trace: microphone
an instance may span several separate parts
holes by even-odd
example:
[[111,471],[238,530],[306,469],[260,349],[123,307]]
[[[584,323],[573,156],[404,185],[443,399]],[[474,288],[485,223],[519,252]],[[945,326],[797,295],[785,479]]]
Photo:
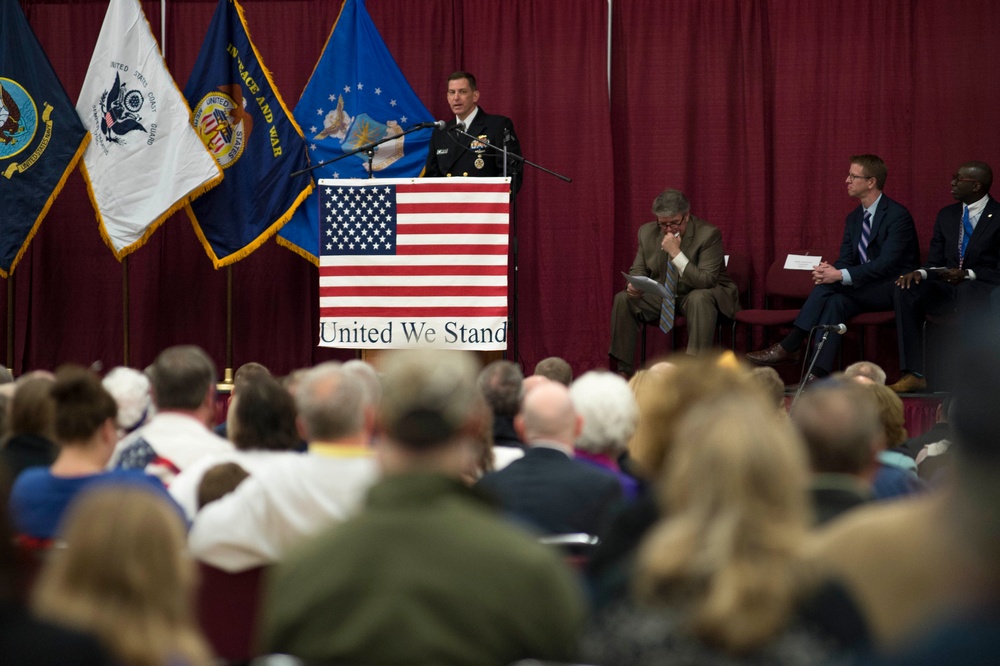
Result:
[[814,327],[815,330],[826,331],[832,332],[841,335],[845,334],[847,330],[847,326],[842,323],[839,324],[821,325]]
[[437,120],[435,121],[423,122],[416,125],[411,128],[412,129],[432,128],[440,130],[444,129],[446,125],[446,122],[442,120]]
[[466,130],[466,126],[464,122],[458,122],[457,124],[452,127],[450,131],[460,131],[464,132]]

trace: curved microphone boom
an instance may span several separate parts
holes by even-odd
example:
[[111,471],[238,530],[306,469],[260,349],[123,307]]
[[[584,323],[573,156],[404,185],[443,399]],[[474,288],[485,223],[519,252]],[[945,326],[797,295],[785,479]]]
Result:
[[841,335],[845,334],[847,330],[847,326],[842,323],[837,324],[821,325],[814,327],[815,330],[824,331],[829,331]]

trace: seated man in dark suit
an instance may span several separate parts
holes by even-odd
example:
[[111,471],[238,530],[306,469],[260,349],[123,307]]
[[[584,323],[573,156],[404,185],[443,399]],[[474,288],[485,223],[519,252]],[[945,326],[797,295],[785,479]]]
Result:
[[902,377],[890,387],[897,392],[921,391],[927,387],[921,339],[922,326],[926,314],[956,313],[966,315],[987,307],[991,291],[1000,284],[1000,203],[988,196],[993,177],[991,168],[987,163],[974,161],[963,164],[951,179],[951,194],[958,202],[941,209],[938,213],[926,263],[920,269],[900,275],[896,281],[895,305]]
[[582,429],[582,420],[575,411],[567,388],[556,382],[547,382],[531,390],[525,397],[521,412],[515,419],[515,427],[530,447],[525,455],[502,470],[485,475],[476,486],[497,497],[507,512],[547,533],[598,533],[612,506],[623,494],[617,478],[611,473],[573,459],[573,446]]
[[[810,330],[817,325],[841,324],[859,313],[889,310],[893,307],[893,282],[900,273],[913,269],[919,265],[919,247],[914,221],[906,208],[883,194],[887,172],[885,163],[876,155],[857,155],[851,157],[846,183],[848,195],[859,200],[860,205],[847,215],[839,257],[833,264],[822,262],[813,270],[813,279],[816,285],[800,311],[792,330],[782,341],[764,350],[751,352],[746,355],[751,362],[763,365],[777,365],[797,362],[800,357],[800,349]],[[839,336],[830,336],[815,364],[814,377],[821,377],[830,374],[836,361],[840,346]]]
[[670,283],[674,298],[669,302],[657,295],[639,291],[630,284],[614,298],[611,322],[611,346],[609,354],[620,372],[631,374],[635,355],[635,341],[639,326],[637,316],[650,323],[659,320],[661,329],[665,334],[673,330],[674,310],[688,318],[688,355],[698,355],[712,346],[718,313],[731,317],[739,308],[737,287],[726,271],[722,235],[718,228],[691,214],[688,199],[679,190],[667,189],[655,199],[651,209],[657,220],[643,224],[638,231],[639,248],[629,274],[648,277],[661,284]]

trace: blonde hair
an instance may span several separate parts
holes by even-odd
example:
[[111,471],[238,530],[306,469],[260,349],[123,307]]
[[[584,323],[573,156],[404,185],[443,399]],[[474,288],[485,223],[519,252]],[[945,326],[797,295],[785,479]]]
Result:
[[212,664],[210,650],[195,625],[192,611],[194,568],[184,552],[186,536],[181,519],[165,501],[146,490],[119,486],[102,488],[83,494],[70,508],[61,527],[68,548],[53,553],[41,573],[31,602],[39,617],[95,634],[120,662],[132,666],[158,666],[178,660],[194,666]]
[[689,630],[706,643],[738,655],[763,646],[785,627],[808,578],[800,550],[808,530],[807,465],[802,444],[788,422],[774,418],[773,409],[757,396],[732,393],[704,402],[691,410],[678,427],[671,460],[662,478],[660,498],[666,517],[654,528],[639,549],[634,590],[639,601],[680,603],[688,614]]
[[872,384],[865,387],[874,394],[875,401],[878,411],[878,417],[885,436],[886,448],[897,447],[909,438],[905,426],[905,419],[904,406],[901,399],[893,390],[886,386],[877,384]]
[[644,476],[651,479],[657,477],[666,464],[674,443],[677,425],[683,415],[701,401],[733,390],[747,393],[752,390],[748,375],[741,367],[718,363],[715,358],[673,360],[675,367],[668,373],[648,372],[633,386],[639,407],[639,422],[635,435],[629,443],[628,452]]

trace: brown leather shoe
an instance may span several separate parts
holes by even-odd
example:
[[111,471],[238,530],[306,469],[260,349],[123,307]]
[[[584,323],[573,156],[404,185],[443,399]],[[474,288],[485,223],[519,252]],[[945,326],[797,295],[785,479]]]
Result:
[[801,351],[790,352],[784,349],[779,342],[766,349],[747,353],[746,358],[750,361],[757,364],[774,366],[778,365],[793,364],[799,362],[801,358]]
[[905,372],[895,384],[890,385],[890,389],[897,393],[911,393],[922,392],[927,389],[927,382],[925,378],[916,376]]

